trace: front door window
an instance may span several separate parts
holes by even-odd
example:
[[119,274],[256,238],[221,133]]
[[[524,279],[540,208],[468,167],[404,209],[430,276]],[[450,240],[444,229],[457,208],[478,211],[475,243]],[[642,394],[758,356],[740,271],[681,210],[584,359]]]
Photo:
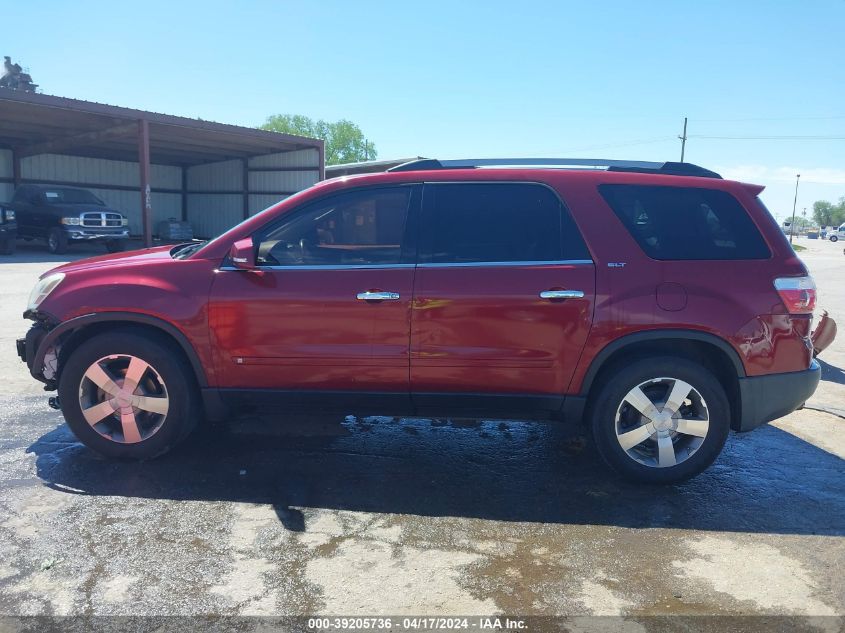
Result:
[[411,187],[394,187],[341,194],[313,204],[268,232],[261,238],[258,246],[257,263],[261,266],[354,266],[399,264],[402,259],[402,243],[411,192]]

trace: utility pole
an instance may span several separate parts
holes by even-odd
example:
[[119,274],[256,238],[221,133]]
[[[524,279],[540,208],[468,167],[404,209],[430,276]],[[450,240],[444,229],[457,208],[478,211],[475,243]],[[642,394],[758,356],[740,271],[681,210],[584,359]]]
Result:
[[792,221],[790,233],[790,244],[792,244],[793,240],[795,224],[795,217],[797,201],[797,197],[798,189],[800,178],[800,174],[796,174],[796,181],[795,194],[793,208]]
[[680,162],[683,163],[685,154],[685,145],[687,138],[687,122],[688,120],[686,116],[684,119],[683,134],[678,137],[682,142],[681,147],[681,151]]

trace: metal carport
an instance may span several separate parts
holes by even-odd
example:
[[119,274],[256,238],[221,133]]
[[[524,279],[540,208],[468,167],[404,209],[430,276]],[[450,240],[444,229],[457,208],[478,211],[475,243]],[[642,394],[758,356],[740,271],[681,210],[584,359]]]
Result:
[[25,93],[3,88],[0,92],[0,200],[11,198],[13,187],[25,182],[78,186],[90,189],[129,216],[132,233],[142,235],[146,245],[152,244],[153,222],[175,217],[190,221],[199,236],[211,237],[251,214],[326,177],[323,140],[302,137],[43,94]]

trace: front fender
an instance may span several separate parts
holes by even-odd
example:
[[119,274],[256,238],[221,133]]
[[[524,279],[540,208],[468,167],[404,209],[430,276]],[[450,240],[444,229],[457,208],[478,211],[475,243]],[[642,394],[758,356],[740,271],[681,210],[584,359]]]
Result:
[[[42,374],[46,355],[52,349],[66,336],[95,324],[112,323],[116,325],[128,323],[150,326],[167,334],[177,341],[191,364],[200,388],[205,388],[209,385],[208,377],[199,354],[190,341],[176,326],[160,318],[140,313],[111,311],[83,315],[63,322],[45,332],[41,330],[45,326],[40,323],[34,325],[30,332],[38,331],[38,336],[27,336],[27,362],[31,375],[38,380],[49,383]],[[30,345],[34,348],[34,352],[29,351]]]
[[38,308],[38,314],[45,315],[49,332],[41,342],[33,360],[31,371],[37,379],[47,350],[58,342],[68,340],[68,335],[92,327],[112,323],[138,324],[157,329],[177,341],[192,365],[201,388],[215,382],[210,344],[207,309],[209,292],[216,264],[207,260],[172,260],[166,251],[151,250],[122,256],[80,261],[58,269],[66,274],[65,278]]

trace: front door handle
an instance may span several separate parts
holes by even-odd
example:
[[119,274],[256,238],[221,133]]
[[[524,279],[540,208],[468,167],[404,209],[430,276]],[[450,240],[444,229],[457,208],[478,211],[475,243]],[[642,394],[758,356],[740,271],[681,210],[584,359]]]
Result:
[[576,290],[546,290],[539,293],[539,297],[542,299],[553,300],[576,298],[584,298],[584,292]]
[[356,299],[363,301],[395,301],[400,299],[400,294],[396,292],[374,291],[364,291],[366,292],[361,292],[356,295]]

